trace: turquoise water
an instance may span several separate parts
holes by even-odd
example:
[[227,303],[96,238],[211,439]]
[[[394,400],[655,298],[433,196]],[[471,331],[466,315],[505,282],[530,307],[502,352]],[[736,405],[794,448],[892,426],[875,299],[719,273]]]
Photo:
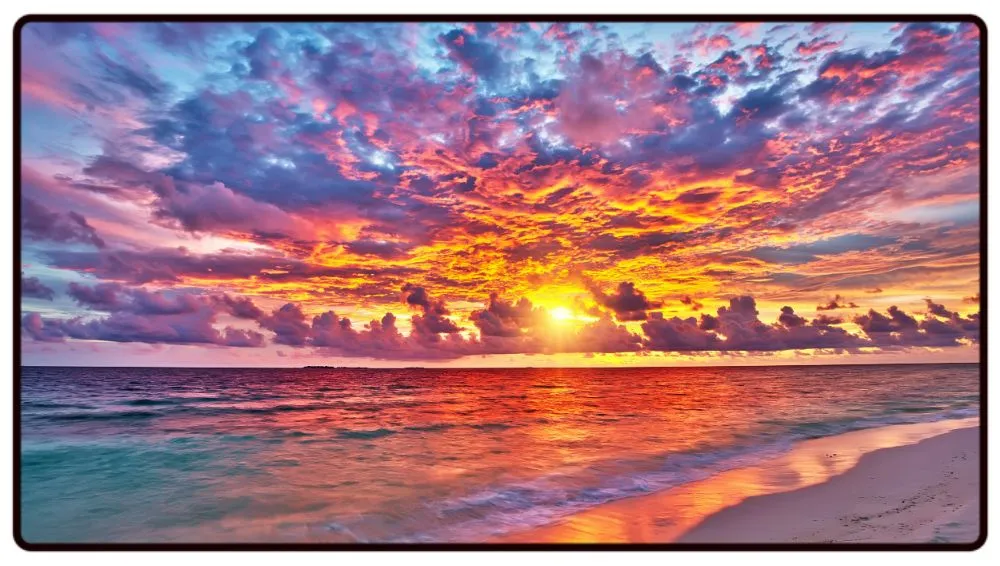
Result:
[[477,370],[58,368],[22,368],[21,414],[22,422],[21,494],[23,537],[30,542],[393,542],[478,541],[538,526],[601,503],[666,489],[780,454],[801,440],[887,424],[922,422],[979,415],[979,365],[914,365],[733,368],[529,369]]

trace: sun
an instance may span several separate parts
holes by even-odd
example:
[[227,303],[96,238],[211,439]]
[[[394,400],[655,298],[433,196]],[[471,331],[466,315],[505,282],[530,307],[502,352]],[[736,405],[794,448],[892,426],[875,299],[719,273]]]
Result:
[[574,313],[568,308],[559,306],[561,307],[555,307],[549,310],[549,314],[554,320],[562,322],[575,319]]

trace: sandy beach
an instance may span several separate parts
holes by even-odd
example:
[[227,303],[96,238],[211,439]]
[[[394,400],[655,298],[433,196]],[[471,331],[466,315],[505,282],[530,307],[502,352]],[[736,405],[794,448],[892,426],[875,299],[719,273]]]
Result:
[[821,484],[790,492],[753,497],[713,515],[679,538],[677,542],[793,542],[972,543],[978,538],[979,518],[978,427],[950,432],[907,446],[879,450],[863,456],[854,468]]
[[802,442],[789,453],[756,466],[732,470],[667,491],[607,504],[566,518],[557,523],[502,539],[509,542],[586,542],[785,543],[862,542],[875,543],[971,543],[977,539],[979,526],[979,437],[978,418],[884,427]]

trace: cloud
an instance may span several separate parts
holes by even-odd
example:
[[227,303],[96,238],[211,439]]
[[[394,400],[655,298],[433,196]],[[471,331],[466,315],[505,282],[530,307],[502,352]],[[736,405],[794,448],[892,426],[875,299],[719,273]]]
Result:
[[21,324],[21,328],[24,334],[30,336],[33,340],[41,342],[63,342],[65,334],[61,329],[58,322],[52,322],[48,323],[37,313],[29,312],[22,317]]
[[21,296],[45,300],[50,301],[54,300],[55,294],[54,290],[44,284],[36,277],[25,277],[23,271],[21,274]]
[[211,299],[220,309],[237,318],[253,320],[260,320],[264,315],[263,311],[250,299],[246,297],[234,297],[227,294],[211,297]]
[[355,254],[373,256],[388,259],[403,257],[407,255],[407,250],[412,246],[406,243],[396,242],[366,238],[345,243],[344,248],[348,251]]
[[442,36],[442,41],[447,47],[451,56],[476,77],[491,83],[498,81],[502,78],[505,70],[503,60],[496,48],[488,43],[481,41],[474,35],[459,29],[453,29]]
[[806,57],[833,50],[840,47],[843,42],[831,40],[826,35],[814,37],[807,42],[802,41],[797,44],[795,50],[798,55]]
[[467,345],[463,339],[445,339],[430,335],[436,331],[450,333],[448,328],[433,327],[442,321],[431,311],[423,317],[417,315],[412,318],[422,322],[413,321],[413,332],[408,336],[401,333],[396,326],[396,316],[387,312],[381,319],[371,321],[361,330],[356,330],[349,319],[339,316],[333,311],[327,311],[308,319],[299,305],[288,303],[268,314],[261,317],[259,323],[261,327],[274,333],[273,343],[296,347],[310,347],[343,355],[362,356],[383,359],[427,359],[460,357]]
[[204,309],[215,310],[236,309],[240,307],[247,308],[247,304],[252,305],[249,299],[241,299],[239,303],[226,296],[221,297],[209,296],[187,292],[151,291],[141,288],[129,288],[117,283],[102,283],[92,286],[71,282],[68,286],[67,293],[78,304],[91,310],[107,312],[127,312],[144,316],[192,314]]
[[719,307],[716,315],[702,315],[700,321],[694,318],[680,319],[676,317],[667,319],[660,313],[655,313],[642,327],[647,337],[646,347],[652,350],[669,351],[739,351],[762,352],[805,349],[831,349],[839,351],[853,351],[872,344],[866,337],[852,334],[834,325],[840,322],[824,316],[810,321],[796,314],[791,306],[782,307],[777,323],[769,324],[759,320],[755,300],[748,295],[731,298],[728,306]]
[[508,249],[508,257],[513,261],[522,261],[530,259],[535,260],[542,260],[551,254],[556,253],[563,248],[562,244],[557,241],[546,241],[544,242],[535,242],[518,244]]
[[817,311],[825,311],[849,308],[859,308],[858,305],[853,302],[845,302],[845,299],[841,295],[837,294],[825,304],[819,305],[816,308]]
[[812,325],[823,326],[828,326],[840,324],[844,322],[844,317],[825,315],[827,314],[818,314],[812,321]]
[[608,145],[616,143],[634,133],[652,128],[659,121],[657,105],[651,94],[662,86],[664,72],[648,53],[636,58],[620,53],[609,53],[600,58],[584,53],[572,70],[569,80],[573,87],[562,89],[554,101],[555,112],[558,117],[558,130],[580,147],[591,144]]
[[102,250],[94,252],[83,252],[67,250],[53,250],[44,252],[47,259],[54,267],[90,273],[102,279],[135,284],[162,283],[176,283],[188,278],[225,281],[253,278],[263,281],[287,281],[326,277],[338,277],[349,278],[363,276],[399,277],[414,273],[413,269],[404,267],[332,266],[317,265],[270,251],[257,252],[227,249],[214,253],[197,253],[187,248],[155,248],[139,250]]
[[310,337],[311,329],[300,306],[292,303],[287,303],[259,321],[262,328],[269,330],[275,334],[274,343],[292,346],[301,346],[306,345]]
[[239,329],[228,327],[222,332],[220,345],[243,348],[248,347],[256,348],[264,346],[265,340],[263,334],[250,329]]
[[[433,299],[424,288],[409,283],[403,286],[402,302],[422,312],[411,317],[411,333],[403,334],[396,325],[396,315],[390,312],[357,328],[349,319],[330,310],[308,318],[300,305],[290,302],[266,314],[247,297],[156,292],[109,283],[88,286],[72,283],[68,292],[81,306],[111,314],[97,318],[82,316],[69,319],[45,318],[30,312],[21,320],[24,334],[36,341],[60,342],[66,339],[250,347],[262,347],[269,341],[263,333],[243,328],[216,328],[219,312],[255,322],[270,334],[273,344],[381,359],[445,359],[494,354],[585,353],[732,351],[764,352],[807,349],[850,351],[873,347],[907,348],[956,346],[979,339],[979,315],[962,316],[927,298],[928,316],[921,321],[893,306],[884,314],[871,310],[852,319],[864,333],[852,334],[838,326],[844,319],[821,314],[811,320],[796,314],[791,306],[782,306],[776,323],[761,322],[753,296],[735,296],[714,315],[702,314],[700,318],[665,317],[661,312],[651,312],[641,323],[642,335],[635,334],[606,315],[584,324],[564,326],[524,298],[511,303],[492,293],[485,307],[468,315],[478,333],[465,338],[442,301]],[[615,295],[605,296],[609,304],[634,314],[636,307],[651,305],[633,286],[622,284]]]
[[407,282],[402,288],[404,302],[410,305],[420,307],[423,311],[424,315],[413,315],[410,320],[413,327],[413,336],[424,342],[437,342],[441,340],[440,334],[453,334],[459,332],[460,327],[447,317],[449,311],[442,300],[432,300],[423,287],[416,286]]
[[216,181],[211,183],[201,184],[180,180],[169,174],[157,171],[147,171],[120,156],[101,155],[83,170],[89,176],[110,184],[122,195],[133,194],[136,199],[143,190],[148,190],[156,195],[152,213],[154,218],[190,232],[219,232],[234,231],[250,234],[281,234],[291,236],[305,236],[311,233],[309,222],[293,216],[271,203],[259,202]]
[[472,312],[469,318],[483,336],[518,337],[543,323],[547,317],[547,313],[539,307],[534,307],[528,299],[522,297],[517,303],[508,303],[501,299],[496,293],[492,293],[487,304],[487,308]]
[[688,237],[684,234],[661,232],[649,232],[641,235],[615,236],[611,234],[604,234],[596,237],[589,242],[589,247],[600,251],[613,252],[624,257],[630,257],[651,252],[658,248],[666,247],[670,244],[681,243]]
[[642,291],[638,290],[632,282],[620,282],[613,294],[605,294],[595,283],[587,281],[587,286],[597,303],[612,310],[618,320],[627,321],[646,320],[646,311],[662,306],[662,302],[649,300]]
[[884,94],[898,85],[899,75],[893,71],[900,55],[891,49],[870,54],[859,51],[830,53],[823,61],[817,71],[818,78],[803,89],[801,93],[805,98],[818,99],[830,105],[857,102]]
[[721,51],[729,49],[734,45],[733,41],[725,34],[717,33],[719,34],[702,34],[690,40],[679,45],[680,48],[686,50],[692,50],[698,54],[704,56],[716,51]]
[[963,340],[979,342],[979,313],[964,317],[951,311],[927,298],[929,309],[929,316],[920,321],[895,306],[890,306],[884,315],[871,308],[866,314],[855,317],[854,322],[863,329],[875,344],[882,346],[921,346],[944,347],[957,345]]
[[804,326],[807,321],[802,317],[795,314],[793,308],[788,306],[781,307],[781,313],[777,321],[786,328],[794,328]]
[[20,214],[22,234],[33,239],[67,243],[75,242],[89,244],[99,248],[105,247],[105,242],[89,224],[83,216],[74,211],[63,213],[55,212],[30,197],[22,197]]
[[223,311],[239,318],[253,318],[261,314],[248,297],[233,298],[227,295],[207,295],[178,292],[151,291],[141,288],[127,287],[118,283],[101,283],[91,286],[70,282],[66,292],[78,305],[92,311],[109,314],[103,317],[79,316],[67,319],[44,318],[36,313],[28,313],[22,321],[22,328],[35,340],[52,342],[66,339],[175,344],[198,344],[240,347],[261,347],[265,345],[264,335],[252,330],[229,327],[217,328],[218,314]]
[[721,191],[704,188],[700,188],[683,193],[675,199],[675,202],[683,204],[693,204],[697,205],[710,203],[719,198],[722,193]]
[[156,344],[184,344],[247,347],[258,347],[264,345],[263,336],[254,331],[226,328],[221,331],[212,326],[216,321],[215,312],[207,307],[193,312],[179,314],[147,315],[124,311],[114,312],[104,318],[88,319],[81,317],[69,319],[46,319],[35,313],[28,313],[22,320],[22,328],[28,336],[38,341],[60,342],[68,338],[79,340],[92,340],[116,342],[136,342]]
[[641,339],[637,334],[629,332],[626,327],[616,324],[609,318],[604,317],[595,322],[583,325],[573,339],[574,344],[568,347],[568,351],[592,353],[615,353],[637,351],[642,348]]
[[687,295],[680,299],[680,302],[696,311],[703,309],[703,304]]
[[646,347],[656,351],[705,351],[721,349],[722,343],[721,339],[714,333],[703,330],[696,319],[692,317],[681,319],[677,317],[664,318],[662,313],[656,312],[651,315],[650,319],[642,324],[642,329],[647,338]]
[[217,182],[207,186],[186,183],[183,188],[161,196],[157,216],[163,219],[176,219],[185,230],[196,232],[200,231],[217,232],[232,230],[248,233],[281,234],[291,235],[308,234],[308,223],[295,218],[272,204],[259,202],[235,192],[221,183]]
[[770,263],[789,265],[799,265],[809,263],[817,260],[824,256],[832,256],[854,251],[863,251],[879,247],[896,242],[893,238],[860,234],[845,234],[805,244],[798,244],[781,248],[769,246],[756,248],[750,252],[750,256]]
[[68,293],[79,305],[96,310],[105,311],[111,311],[120,310],[125,307],[120,301],[119,292],[123,289],[120,285],[113,283],[107,283],[99,284],[93,287],[71,282],[68,287]]
[[934,315],[939,317],[950,318],[956,314],[947,309],[944,305],[936,303],[931,299],[925,299],[927,306],[928,312]]

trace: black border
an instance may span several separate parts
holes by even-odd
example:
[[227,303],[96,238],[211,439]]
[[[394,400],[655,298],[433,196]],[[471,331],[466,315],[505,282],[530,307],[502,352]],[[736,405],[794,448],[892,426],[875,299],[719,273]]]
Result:
[[416,551],[466,550],[618,550],[618,551],[973,551],[983,546],[987,536],[987,24],[978,15],[966,14],[830,14],[825,15],[706,14],[706,15],[611,15],[611,14],[247,15],[247,14],[188,15],[124,15],[124,14],[63,15],[24,15],[13,24],[13,208],[17,222],[13,225],[14,273],[17,274],[21,267],[20,190],[21,190],[21,32],[24,26],[32,22],[417,22],[417,23],[471,21],[471,22],[532,22],[532,21],[694,23],[694,22],[726,23],[734,21],[811,23],[811,22],[971,22],[980,30],[980,516],[979,535],[973,543],[927,544],[927,543],[31,543],[21,536],[20,461],[21,441],[20,402],[21,281],[17,275],[13,287],[13,537],[19,548],[30,551],[316,551],[316,550],[384,551],[384,550]]

